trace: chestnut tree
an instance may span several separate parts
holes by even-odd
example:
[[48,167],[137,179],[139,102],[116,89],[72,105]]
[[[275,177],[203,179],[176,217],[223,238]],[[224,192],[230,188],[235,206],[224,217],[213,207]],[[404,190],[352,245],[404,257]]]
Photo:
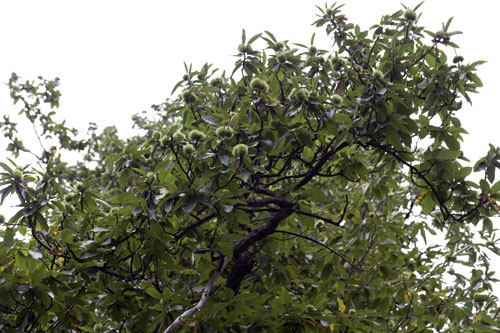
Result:
[[[471,164],[460,149],[465,131],[456,113],[482,83],[474,72],[481,61],[469,62],[459,56],[447,57],[455,48],[449,19],[438,32],[429,31],[418,24],[418,8],[405,8],[385,17],[366,31],[349,22],[336,4],[320,9],[315,25],[325,30],[333,45],[326,50],[316,47],[313,36],[308,46],[279,39],[267,31],[247,39],[244,30],[232,74],[220,73],[207,64],[197,71],[186,65],[186,74],[173,90],[180,94],[152,108],[153,117],[145,113],[132,118],[139,134],[123,140],[112,126],[100,132],[94,124],[84,138],[53,117],[59,102],[58,80],[22,80],[14,73],[8,83],[13,100],[33,127],[41,145],[26,147],[8,115],[0,123],[12,156],[1,161],[0,200],[13,196],[19,201],[18,212],[2,220],[0,251],[0,331],[5,332],[241,332],[423,332],[427,331],[490,332],[499,329],[499,307],[491,286],[495,279],[488,260],[499,252],[491,217],[499,214],[500,182],[495,182],[495,171],[500,165],[500,150],[491,145],[486,156]],[[28,155],[32,164],[22,164],[19,155]]]

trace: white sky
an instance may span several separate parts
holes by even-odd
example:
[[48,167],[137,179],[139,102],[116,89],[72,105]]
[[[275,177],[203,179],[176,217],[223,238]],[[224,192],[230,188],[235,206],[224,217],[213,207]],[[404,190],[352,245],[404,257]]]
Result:
[[[308,44],[312,33],[316,31],[318,44],[328,46],[329,41],[324,32],[311,26],[317,12],[314,3],[323,8],[324,1],[263,0],[243,1],[236,0],[148,1],[71,1],[65,0],[37,1],[0,1],[0,82],[6,82],[13,70],[23,78],[30,79],[42,75],[47,78],[61,77],[62,104],[58,112],[70,125],[83,129],[90,120],[103,126],[116,125],[125,136],[131,124],[131,115],[149,108],[151,104],[158,104],[168,97],[175,83],[180,80],[184,71],[183,60],[199,68],[204,62],[214,63],[214,68],[231,69],[235,59],[236,48],[240,42],[241,29],[245,27],[248,37],[268,29],[278,38]],[[454,15],[451,30],[461,30],[465,33],[452,38],[462,47],[458,51],[467,61],[484,60],[490,61],[479,69],[479,74],[485,85],[480,94],[473,96],[474,108],[466,107],[461,115],[464,125],[471,135],[465,145],[466,155],[475,159],[485,154],[489,142],[499,144],[500,135],[497,129],[500,118],[494,99],[498,96],[496,80],[500,75],[499,45],[497,41],[498,17],[494,1],[475,1],[476,6],[465,0],[428,0],[420,9],[423,13],[420,22],[430,30],[439,31],[442,22]],[[347,0],[343,10],[350,22],[358,23],[365,28],[379,22],[380,17],[402,8],[399,0],[370,1],[366,0]],[[18,108],[12,106],[7,88],[0,85],[0,114],[17,112]],[[413,7],[420,1],[406,1],[407,6]]]
[[[131,116],[165,100],[184,73],[183,62],[192,63],[197,70],[205,62],[230,71],[235,60],[233,56],[240,42],[242,28],[251,36],[265,30],[271,31],[278,39],[308,44],[312,33],[317,31],[316,44],[328,47],[329,41],[324,32],[311,26],[318,12],[314,4],[324,8],[324,1],[274,0],[198,0],[172,1],[146,0],[142,1],[114,0],[69,1],[65,0],[0,1],[0,82],[7,82],[12,71],[27,80],[41,75],[48,79],[61,77],[62,100],[58,114],[71,126],[84,130],[91,120],[101,126],[117,125],[122,136],[130,135]],[[436,31],[441,29],[441,23],[454,16],[451,30],[462,30],[464,35],[454,36],[452,40],[462,47],[456,52],[465,57],[465,62],[488,60],[477,72],[485,84],[479,94],[473,95],[473,108],[466,104],[459,117],[470,134],[463,145],[466,154],[473,162],[486,153],[489,143],[500,146],[500,116],[497,105],[500,71],[500,49],[498,41],[499,12],[495,1],[427,0],[419,10],[423,14],[419,22],[429,30]],[[345,0],[343,11],[350,21],[366,28],[379,22],[381,16],[401,9],[400,0]],[[16,114],[19,110],[18,106],[13,106],[6,86],[0,84],[0,117],[4,114]],[[419,1],[412,0],[403,2],[412,9]],[[7,217],[13,211],[5,206],[0,208]],[[6,160],[4,153],[0,150],[0,161]],[[0,149],[4,146],[5,140],[0,137]]]

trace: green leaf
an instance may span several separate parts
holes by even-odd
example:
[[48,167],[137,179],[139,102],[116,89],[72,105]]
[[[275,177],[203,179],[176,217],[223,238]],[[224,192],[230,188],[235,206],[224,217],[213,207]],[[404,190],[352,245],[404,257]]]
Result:
[[444,140],[449,149],[454,150],[460,150],[460,143],[458,140],[458,139],[451,135],[444,135]]
[[489,189],[490,189],[488,182],[487,182],[483,179],[481,179],[479,183],[482,193],[486,194],[489,193]]
[[185,197],[182,204],[182,208],[186,213],[190,213],[196,206],[197,202],[198,204],[198,200],[197,196],[193,195],[189,195]]
[[242,29],[242,35],[241,44],[242,44],[244,45],[246,41],[246,34],[245,29]]
[[148,295],[154,298],[159,300],[162,299],[162,295],[161,294],[155,287],[152,286],[145,289],[145,290]]
[[400,136],[398,130],[394,128],[391,126],[386,126],[385,129],[385,134],[390,144],[394,146],[395,147],[401,147],[401,143]]
[[352,120],[351,119],[348,115],[341,112],[337,113],[334,116],[335,121],[340,122],[344,122],[348,125],[350,125],[352,124]]
[[461,152],[460,151],[456,151],[445,149],[437,149],[433,152],[433,156],[437,159],[442,160],[453,160],[460,156]]
[[4,248],[9,249],[14,245],[14,234],[15,232],[13,228],[6,228],[2,235],[3,237],[3,242],[1,243],[2,247],[6,247]]
[[258,34],[257,34],[250,38],[247,44],[249,45],[256,41],[257,39],[261,37],[262,34],[260,33]]
[[337,297],[338,307],[339,305],[339,311],[343,313],[345,312],[346,308],[346,307],[343,301],[340,297]]
[[421,203],[422,209],[422,213],[426,215],[430,213],[434,208],[434,206],[435,204],[433,199],[431,193],[427,193],[424,197]]
[[232,259],[233,255],[233,250],[231,242],[223,241],[219,243],[220,249],[224,256],[228,258],[228,259]]
[[490,193],[495,194],[493,193],[498,193],[500,190],[500,181],[498,181],[494,183],[491,187],[489,191]]

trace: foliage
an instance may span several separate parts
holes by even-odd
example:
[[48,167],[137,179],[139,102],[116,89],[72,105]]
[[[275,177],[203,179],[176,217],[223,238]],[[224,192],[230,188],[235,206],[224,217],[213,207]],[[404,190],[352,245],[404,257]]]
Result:
[[[147,332],[174,331],[320,332],[409,331],[492,332],[499,327],[497,298],[491,293],[494,280],[487,253],[498,252],[491,217],[498,214],[500,182],[495,182],[495,169],[499,167],[500,150],[491,146],[487,156],[470,168],[460,146],[465,131],[456,115],[469,95],[482,85],[474,70],[482,62],[449,61],[443,48],[455,46],[449,20],[439,32],[427,31],[418,24],[417,8],[396,11],[366,31],[349,22],[336,5],[322,9],[315,26],[324,27],[334,43],[330,51],[316,48],[313,35],[310,46],[280,41],[267,31],[247,39],[244,31],[233,73],[229,78],[206,65],[197,72],[187,65],[185,77],[174,88],[183,90],[179,97],[153,107],[157,120],[135,115],[134,124],[142,134],[123,141],[111,127],[99,134],[93,124],[86,139],[76,140],[76,132],[51,118],[59,101],[58,81],[37,80],[24,83],[14,73],[8,84],[13,100],[22,104],[21,112],[34,126],[42,148],[41,155],[25,147],[8,116],[1,124],[15,158],[25,151],[35,156],[34,164],[23,166],[11,159],[1,163],[0,199],[13,194],[19,199],[19,211],[4,223],[0,248],[0,329],[4,332]],[[81,155],[82,161],[64,162],[65,149]],[[477,183],[468,176],[474,171],[484,175]],[[438,245],[426,241],[432,234],[442,238]],[[43,143],[56,138],[58,145],[44,149]],[[255,43],[266,43],[263,51],[255,51]]]

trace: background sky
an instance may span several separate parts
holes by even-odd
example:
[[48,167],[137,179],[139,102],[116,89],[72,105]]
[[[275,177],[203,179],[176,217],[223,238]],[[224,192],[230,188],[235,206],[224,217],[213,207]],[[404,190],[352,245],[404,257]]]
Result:
[[[158,104],[168,97],[175,83],[180,80],[184,72],[183,62],[191,63],[198,69],[204,62],[213,63],[215,67],[230,70],[235,60],[236,49],[240,42],[242,28],[246,29],[248,37],[268,29],[279,39],[308,44],[312,33],[317,32],[317,45],[328,47],[330,43],[324,31],[311,26],[318,12],[314,5],[324,7],[324,1],[257,0],[249,1],[229,0],[197,1],[119,1],[17,0],[0,2],[0,82],[6,82],[13,71],[25,79],[31,79],[41,75],[47,78],[61,77],[62,100],[58,114],[72,126],[85,130],[89,121],[93,121],[102,126],[116,125],[123,137],[130,133],[131,115],[149,109],[151,104]],[[464,56],[466,61],[487,60],[478,73],[485,85],[478,94],[473,96],[473,107],[465,106],[460,116],[470,134],[464,146],[467,156],[477,159],[486,153],[488,143],[500,144],[500,133],[497,129],[500,118],[495,99],[499,96],[497,80],[500,76],[498,36],[498,12],[495,7],[495,1],[476,1],[473,6],[470,1],[427,0],[419,10],[423,14],[419,23],[434,31],[440,30],[442,22],[454,15],[451,30],[461,30],[465,34],[452,37],[461,47],[456,53]],[[364,29],[378,23],[382,15],[392,13],[402,8],[399,0],[370,1],[366,0],[346,0],[343,10],[350,22],[358,24]],[[7,87],[0,85],[0,115],[16,113],[19,109],[12,105]],[[406,1],[406,5],[413,8],[420,1]],[[449,47],[449,53],[454,55],[454,51]]]
[[[66,119],[69,126],[85,131],[89,122],[95,122],[101,127],[116,125],[122,138],[131,134],[131,116],[165,100],[184,73],[184,61],[197,69],[207,62],[222,70],[231,71],[241,39],[241,29],[245,28],[248,37],[268,29],[279,39],[308,45],[313,32],[317,33],[316,44],[324,49],[331,45],[324,31],[311,26],[318,12],[314,5],[324,7],[325,1],[267,0],[211,0],[158,1],[96,0],[79,1],[59,0],[18,0],[14,1],[0,1],[0,82],[6,82],[13,71],[25,79],[33,79],[40,75],[48,79],[60,77],[62,97],[58,114],[59,119]],[[498,41],[499,12],[495,1],[427,0],[419,9],[422,15],[418,23],[433,31],[442,30],[441,24],[453,16],[451,30],[461,30],[464,34],[451,37],[460,47],[456,53],[465,57],[465,63],[481,60],[489,61],[480,67],[478,73],[484,84],[479,94],[472,95],[473,107],[466,104],[458,116],[469,133],[462,147],[472,162],[485,155],[489,144],[500,145],[500,114],[497,109],[500,72],[500,49]],[[382,15],[392,13],[402,8],[399,0],[346,0],[343,10],[349,21],[366,29],[379,22]],[[16,115],[20,108],[12,105],[7,87],[2,84],[0,88],[0,118],[3,114]],[[8,217],[16,210],[4,204],[0,211]],[[5,160],[4,150],[5,140],[0,137],[0,160]],[[405,6],[414,7],[421,1],[404,1]],[[447,53],[452,57],[455,53],[454,49],[446,48]]]

